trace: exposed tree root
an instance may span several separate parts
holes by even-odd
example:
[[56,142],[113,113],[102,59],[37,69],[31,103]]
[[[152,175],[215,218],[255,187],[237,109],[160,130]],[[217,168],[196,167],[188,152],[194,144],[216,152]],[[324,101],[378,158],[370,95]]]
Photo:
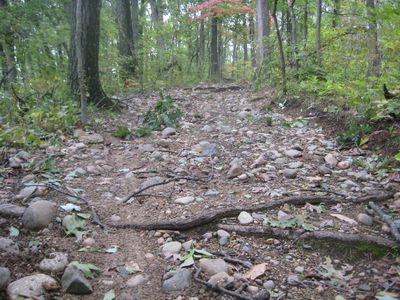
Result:
[[358,243],[373,244],[389,248],[400,248],[400,244],[392,240],[378,236],[366,234],[355,234],[327,231],[318,231],[306,232],[303,230],[290,230],[265,226],[252,226],[230,225],[219,224],[218,228],[228,231],[234,231],[240,234],[248,234],[282,238],[295,240],[302,239],[307,240],[311,239],[320,240],[325,240],[348,243]]
[[[205,225],[222,218],[235,217],[242,211],[255,212],[276,208],[285,204],[294,205],[303,205],[307,203],[314,204],[318,204],[322,202],[328,205],[346,201],[340,198],[335,197],[313,196],[299,196],[297,197],[291,197],[260,204],[251,207],[245,206],[223,208],[204,213],[185,219],[178,218],[171,220],[158,222],[140,223],[110,224],[110,227],[119,228],[125,228],[147,230],[188,230],[196,227]],[[354,204],[363,203],[371,201],[383,201],[392,198],[393,194],[382,193],[374,195],[368,196],[352,200],[346,200]]]
[[388,225],[391,231],[391,233],[398,243],[399,241],[400,243],[400,220],[395,220],[390,216],[382,211],[382,209],[373,202],[372,201],[368,204],[379,217],[383,221]]

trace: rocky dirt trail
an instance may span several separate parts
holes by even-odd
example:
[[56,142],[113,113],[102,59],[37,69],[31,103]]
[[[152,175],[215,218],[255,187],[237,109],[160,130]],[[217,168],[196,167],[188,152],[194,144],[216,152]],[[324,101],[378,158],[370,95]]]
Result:
[[[396,219],[400,210],[399,170],[377,169],[378,158],[365,149],[340,150],[333,137],[328,137],[312,117],[296,119],[286,115],[278,108],[272,109],[267,95],[256,97],[243,87],[224,85],[171,90],[164,93],[175,100],[185,113],[178,129],[167,128],[150,136],[124,141],[111,135],[120,124],[133,129],[139,127],[147,110],[159,100],[158,93],[137,95],[125,100],[126,108],[118,117],[93,126],[91,130],[75,130],[73,136],[65,136],[62,145],[54,146],[35,152],[16,151],[7,155],[1,170],[0,199],[0,298],[21,299],[192,299],[350,299],[400,299],[400,262],[398,258],[397,223],[389,220],[387,225],[368,204],[374,201],[378,212],[388,213]],[[94,210],[100,222],[92,222]]]

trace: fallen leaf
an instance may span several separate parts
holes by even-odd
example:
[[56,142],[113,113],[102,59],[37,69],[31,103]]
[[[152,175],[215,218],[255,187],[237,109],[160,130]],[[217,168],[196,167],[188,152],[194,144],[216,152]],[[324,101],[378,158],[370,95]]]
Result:
[[356,225],[359,224],[355,220],[340,214],[330,214],[330,215],[339,219],[339,220],[347,222],[347,223],[352,225]]
[[262,263],[251,267],[251,269],[244,274],[244,277],[251,280],[255,280],[256,279],[264,274],[267,268],[266,267],[267,264],[266,263]]

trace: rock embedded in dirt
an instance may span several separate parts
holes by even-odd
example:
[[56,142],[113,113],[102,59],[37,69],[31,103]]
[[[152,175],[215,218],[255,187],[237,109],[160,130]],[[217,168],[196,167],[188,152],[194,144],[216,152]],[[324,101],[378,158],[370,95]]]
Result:
[[305,269],[303,266],[298,266],[293,270],[297,273],[303,273]]
[[185,269],[178,269],[177,271],[173,273],[172,277],[169,278],[164,281],[163,286],[163,290],[166,292],[181,291],[190,288],[192,283],[191,277],[191,273],[189,270]]
[[254,219],[253,218],[248,212],[243,211],[239,214],[238,219],[239,223],[243,225],[249,224],[253,222]]
[[34,275],[26,276],[9,284],[7,288],[7,294],[10,300],[16,300],[20,298],[19,296],[22,295],[26,298],[36,299],[40,298],[44,294],[46,290],[53,290],[57,288],[58,284],[56,280],[49,276],[44,274],[36,274]]
[[332,174],[332,170],[330,170],[326,165],[322,165],[318,167],[318,171],[320,174],[321,175],[328,175]]
[[[81,142],[91,144],[100,144],[104,142],[104,139],[102,135],[97,133],[89,134],[84,132],[78,136],[78,140]],[[75,133],[74,134],[75,136]]]
[[358,286],[358,288],[360,291],[369,292],[371,291],[371,286],[369,284],[365,283],[361,284]]
[[303,162],[299,161],[297,161],[295,162],[289,163],[288,166],[289,169],[296,169],[300,168],[304,165]]
[[217,231],[217,235],[219,238],[219,244],[222,246],[227,245],[229,241],[230,233],[229,233],[224,230],[219,230]]
[[56,216],[56,208],[54,203],[49,201],[43,200],[39,200],[29,205],[29,206],[25,211],[22,218],[22,222],[25,228],[32,230],[40,230],[48,226]]
[[287,150],[284,152],[286,156],[290,157],[291,158],[297,158],[302,156],[302,152],[294,149],[289,149],[291,150]]
[[82,245],[86,247],[90,247],[94,245],[95,243],[95,239],[91,237],[87,237],[89,238],[84,239],[82,243]]
[[39,265],[39,269],[44,272],[52,273],[56,273],[61,272],[67,267],[68,263],[68,254],[66,253],[59,252],[55,252],[50,254],[50,258],[43,259],[40,263]]
[[134,288],[139,286],[142,285],[147,282],[149,278],[146,276],[142,274],[140,274],[135,276],[134,276],[131,278],[126,282],[126,286],[129,288]]
[[7,253],[12,254],[18,255],[20,252],[18,244],[12,240],[8,238],[0,237],[0,253],[3,252]]
[[331,168],[337,167],[336,166],[338,162],[338,161],[334,155],[330,153],[328,154],[324,157],[324,159],[326,164]]
[[200,259],[200,267],[203,273],[204,273],[210,276],[222,272],[227,272],[229,268],[228,264],[222,259]]
[[6,203],[4,204],[0,204],[0,214],[1,216],[10,217],[21,217],[24,213],[26,208],[17,205]]
[[351,164],[351,161],[346,160],[344,161],[340,161],[337,166],[341,169],[344,169],[342,170],[350,168]]
[[289,179],[293,179],[297,177],[298,170],[294,169],[290,169],[286,168],[288,169],[284,169],[282,172],[284,176],[285,177]]
[[367,226],[372,226],[373,224],[373,218],[370,216],[366,214],[362,213],[361,213],[357,215],[357,221]]
[[164,129],[161,133],[162,137],[168,137],[176,134],[176,129],[171,127],[168,127]]
[[243,172],[242,166],[235,164],[231,166],[227,173],[227,178],[231,179],[236,177],[242,174]]
[[182,248],[182,244],[180,242],[176,241],[172,241],[167,243],[162,246],[162,253],[164,256],[168,256],[170,254],[176,254],[180,252]]
[[294,275],[289,275],[287,278],[287,282],[289,285],[296,286],[300,284],[301,283],[300,279],[298,275],[292,274]]
[[114,223],[118,223],[121,219],[122,218],[118,215],[114,214],[110,217],[110,221]]
[[66,293],[79,295],[84,294],[89,294],[93,292],[93,289],[90,283],[84,276],[82,272],[75,266],[70,264],[65,270],[63,274],[61,279],[62,291]]
[[206,133],[210,133],[214,131],[213,127],[209,125],[206,125],[202,127],[201,130],[202,131]]
[[11,276],[11,273],[9,269],[5,267],[0,267],[0,291],[5,289],[6,288]]
[[185,205],[195,201],[195,198],[192,196],[187,196],[185,197],[181,197],[175,200],[174,202],[180,204]]
[[211,276],[209,280],[208,279],[208,283],[213,285],[225,288],[232,285],[234,281],[234,277],[233,277],[229,275],[225,272],[220,272]]
[[192,247],[194,243],[194,240],[190,240],[185,242],[182,244],[182,247],[187,251],[189,251]]
[[257,168],[265,164],[268,160],[268,156],[264,153],[262,153],[253,163],[251,166],[251,168]]
[[28,199],[33,196],[38,187],[35,186],[28,186],[19,191],[19,193],[15,196],[15,200],[24,200],[24,201]]
[[263,283],[263,287],[268,290],[272,290],[275,286],[275,284],[273,280],[268,280]]

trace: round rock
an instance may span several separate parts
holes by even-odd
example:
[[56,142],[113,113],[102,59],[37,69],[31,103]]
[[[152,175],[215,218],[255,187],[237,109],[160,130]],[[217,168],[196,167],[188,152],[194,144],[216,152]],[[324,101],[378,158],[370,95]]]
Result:
[[373,218],[370,216],[366,214],[362,213],[361,213],[357,215],[357,221],[367,226],[372,226],[373,222]]
[[180,242],[176,241],[172,241],[167,243],[162,246],[162,253],[165,257],[166,256],[169,254],[175,254],[179,253],[182,248],[182,244]]
[[19,254],[19,248],[17,243],[10,239],[6,238],[0,237],[0,253],[3,252],[5,252],[11,254]]
[[212,276],[213,275],[222,272],[227,272],[228,270],[228,264],[222,259],[201,259],[200,262],[200,267],[202,271],[208,275]]
[[239,214],[238,219],[239,223],[243,225],[249,224],[253,222],[254,219],[253,218],[248,212],[243,211]]
[[22,218],[22,222],[25,228],[32,230],[39,230],[43,229],[49,225],[51,221],[55,218],[56,213],[56,209],[55,204],[49,201],[43,200],[39,200],[29,205],[29,206],[25,211]]
[[182,197],[175,200],[174,202],[180,204],[185,205],[195,201],[195,198],[192,196],[185,196],[187,197]]
[[141,274],[140,274],[131,278],[126,282],[126,286],[129,288],[134,288],[138,286],[142,285],[147,282],[148,278],[148,277]]
[[2,290],[6,288],[11,275],[10,271],[9,269],[4,267],[0,267],[0,290]]
[[191,284],[191,273],[189,270],[185,269],[178,269],[174,274],[173,276],[164,281],[163,285],[163,289],[165,292],[180,291],[190,288]]
[[45,291],[45,286],[47,290],[48,289],[54,289],[58,287],[57,281],[51,277],[47,275],[43,274],[37,274],[25,277],[20,279],[9,284],[7,288],[7,294],[10,300],[16,300],[21,294],[26,298],[32,298],[36,299],[43,295]]
[[39,267],[40,270],[44,272],[55,273],[61,272],[65,269],[68,264],[68,254],[66,253],[59,252],[55,252],[50,254],[50,258],[44,259],[40,262]]

